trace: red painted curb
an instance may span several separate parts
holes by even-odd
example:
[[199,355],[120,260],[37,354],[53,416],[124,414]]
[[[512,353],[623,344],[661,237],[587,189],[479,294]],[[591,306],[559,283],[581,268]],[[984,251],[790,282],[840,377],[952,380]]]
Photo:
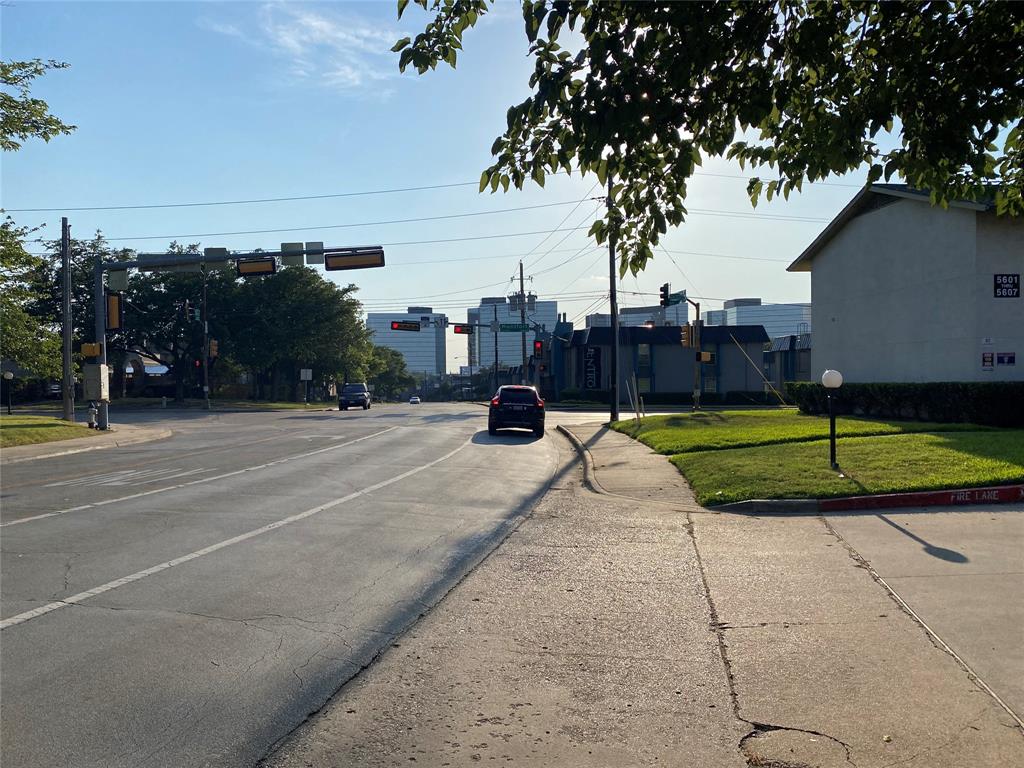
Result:
[[1024,484],[1018,484],[994,487],[902,493],[818,500],[818,507],[820,512],[900,507],[965,505],[995,503],[1024,502]]

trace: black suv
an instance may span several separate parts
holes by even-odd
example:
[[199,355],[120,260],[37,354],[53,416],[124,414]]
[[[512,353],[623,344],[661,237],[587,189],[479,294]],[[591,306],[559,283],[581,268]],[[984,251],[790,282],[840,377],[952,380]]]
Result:
[[536,437],[544,436],[545,416],[544,403],[534,386],[505,385],[500,387],[490,402],[488,418],[488,433],[493,436],[499,428],[518,427],[531,429]]
[[364,409],[369,409],[371,404],[371,396],[366,383],[344,384],[340,394],[338,404],[340,410],[346,410],[350,407],[360,407]]

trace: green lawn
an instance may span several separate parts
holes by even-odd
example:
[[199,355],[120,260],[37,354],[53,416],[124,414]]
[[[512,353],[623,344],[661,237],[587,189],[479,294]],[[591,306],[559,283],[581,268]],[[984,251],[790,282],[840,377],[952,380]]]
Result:
[[712,505],[750,499],[793,498],[819,498],[893,492],[974,487],[1024,481],[1024,430],[1001,430],[995,431],[896,435],[839,439],[837,443],[837,458],[843,478],[829,467],[829,441],[823,441],[723,450],[682,453],[670,458],[690,482],[701,505]]
[[97,435],[98,433],[81,424],[73,424],[48,416],[7,415],[0,416],[0,447],[9,447],[49,442]]
[[[825,439],[830,435],[828,417],[805,415],[794,409],[776,410],[716,411],[646,417],[637,425],[632,419],[613,423],[613,428],[646,444],[658,453],[669,455],[682,453],[785,443],[794,443]],[[853,417],[837,417],[837,435],[844,437],[931,432],[975,432],[990,429],[976,425],[957,423],[936,423],[869,419]]]

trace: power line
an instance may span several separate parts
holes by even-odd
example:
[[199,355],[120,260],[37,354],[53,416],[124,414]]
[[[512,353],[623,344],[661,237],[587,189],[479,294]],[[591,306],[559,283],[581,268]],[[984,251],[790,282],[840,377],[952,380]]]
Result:
[[355,228],[360,227],[412,223],[463,218],[556,207],[576,203],[577,206],[587,198],[577,201],[565,201],[561,202],[483,211],[410,218],[341,224],[239,231],[152,236],[133,236],[106,238],[109,241],[148,240],[168,240],[207,237],[212,237],[306,231],[313,230]]
[[[443,189],[479,185],[477,181],[465,182],[350,192],[267,198],[159,204],[69,206],[42,208],[7,208],[6,212],[70,212],[120,210],[136,210],[170,208],[204,207],[270,203],[367,196]],[[705,171],[698,171],[692,175],[745,180],[750,180],[751,175],[724,174]],[[821,181],[808,183],[809,185],[861,189],[863,185]]]
[[[557,226],[560,227],[566,222],[585,200],[589,199],[594,190],[598,185],[599,182],[595,182],[586,194],[586,195],[565,217]],[[526,267],[526,269],[531,269],[548,255],[553,249],[558,247],[568,236],[567,234],[562,240],[557,243],[550,249],[539,257],[531,264]],[[549,234],[537,244],[531,252],[537,250],[543,242],[544,242],[551,236]]]

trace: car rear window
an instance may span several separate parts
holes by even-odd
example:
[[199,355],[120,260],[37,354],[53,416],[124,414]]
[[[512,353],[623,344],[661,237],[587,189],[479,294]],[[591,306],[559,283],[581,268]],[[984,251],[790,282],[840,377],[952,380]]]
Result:
[[362,385],[346,385],[342,391],[346,394],[358,394],[366,392],[366,388]]
[[501,403],[509,403],[532,404],[537,401],[537,396],[532,390],[524,389],[514,389],[510,390],[502,390],[500,396]]

